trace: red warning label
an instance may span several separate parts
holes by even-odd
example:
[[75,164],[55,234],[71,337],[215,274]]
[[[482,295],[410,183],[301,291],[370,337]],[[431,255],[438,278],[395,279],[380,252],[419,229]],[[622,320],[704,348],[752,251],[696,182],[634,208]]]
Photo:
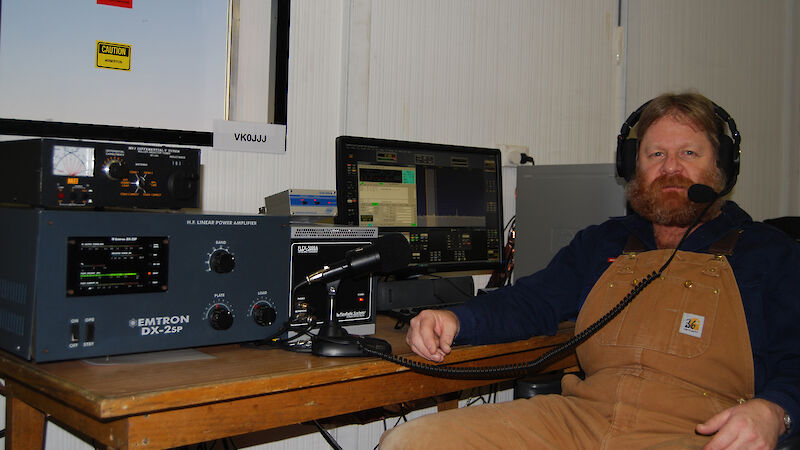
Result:
[[132,4],[133,0],[97,0],[97,4],[102,5],[116,6],[119,7],[132,8]]

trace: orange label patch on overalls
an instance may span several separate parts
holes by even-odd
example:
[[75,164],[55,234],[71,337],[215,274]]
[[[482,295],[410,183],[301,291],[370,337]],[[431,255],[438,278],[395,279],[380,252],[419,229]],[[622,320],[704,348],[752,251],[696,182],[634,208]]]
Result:
[[704,322],[704,317],[697,315],[688,313],[684,313],[681,322],[679,332],[681,333],[700,338],[702,335],[703,326]]

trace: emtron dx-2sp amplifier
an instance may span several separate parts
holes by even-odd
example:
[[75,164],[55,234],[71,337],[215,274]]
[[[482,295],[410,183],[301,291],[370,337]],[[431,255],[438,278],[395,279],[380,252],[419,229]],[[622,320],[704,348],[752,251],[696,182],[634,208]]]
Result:
[[0,207],[0,234],[7,257],[0,260],[0,346],[11,353],[41,362],[251,341],[263,339],[277,332],[289,317],[286,299],[288,294],[289,218],[272,216],[190,214],[173,212],[124,212]]
[[29,139],[0,142],[0,202],[48,207],[66,207],[78,209],[91,209],[105,207],[156,209],[161,208],[197,208],[199,204],[199,190],[200,150],[195,148],[178,148],[139,144],[129,144],[53,139]]

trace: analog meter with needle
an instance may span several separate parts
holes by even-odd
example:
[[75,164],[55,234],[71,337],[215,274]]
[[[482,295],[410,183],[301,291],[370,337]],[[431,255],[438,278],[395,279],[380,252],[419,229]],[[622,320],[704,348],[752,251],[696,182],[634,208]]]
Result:
[[64,146],[62,145],[54,145],[52,152],[52,161],[53,165],[52,174],[58,176],[89,177],[93,177],[94,173],[94,148],[90,147]]
[[37,206],[93,209],[108,207],[163,209],[197,208],[199,204],[200,149],[111,142],[94,142],[75,140],[42,138],[6,141],[0,141],[0,202]]

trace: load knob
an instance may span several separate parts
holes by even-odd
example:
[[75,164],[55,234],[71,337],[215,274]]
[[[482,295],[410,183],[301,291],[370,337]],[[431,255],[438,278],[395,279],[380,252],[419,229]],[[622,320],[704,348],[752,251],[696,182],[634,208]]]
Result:
[[253,316],[254,320],[258,325],[265,326],[269,326],[273,324],[277,318],[277,313],[274,308],[270,305],[261,303],[254,306],[253,309]]

